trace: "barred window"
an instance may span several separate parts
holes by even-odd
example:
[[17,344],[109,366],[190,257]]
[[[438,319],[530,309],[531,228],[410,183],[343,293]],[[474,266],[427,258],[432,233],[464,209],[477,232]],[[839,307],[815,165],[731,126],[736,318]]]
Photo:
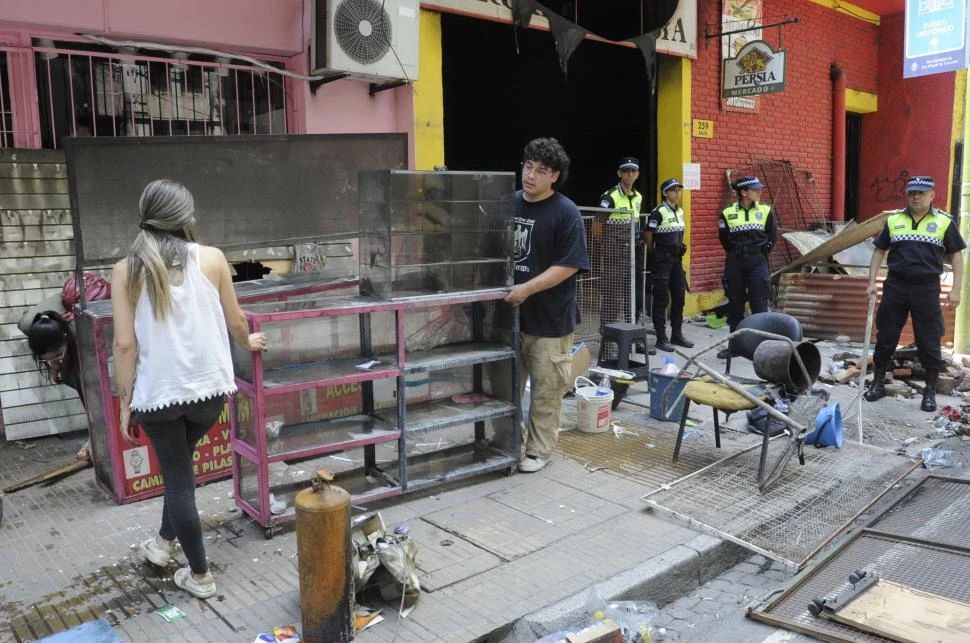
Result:
[[9,65],[7,53],[0,51],[0,148],[13,147],[13,121],[12,98],[10,88],[10,84]]
[[[46,148],[61,148],[63,136],[156,136],[244,134],[283,134],[287,133],[285,77],[281,73],[250,65],[222,62],[207,56],[170,57],[140,50],[116,53],[103,47],[71,43],[57,43],[51,48],[35,48],[42,145]],[[269,63],[282,69],[282,63]]]

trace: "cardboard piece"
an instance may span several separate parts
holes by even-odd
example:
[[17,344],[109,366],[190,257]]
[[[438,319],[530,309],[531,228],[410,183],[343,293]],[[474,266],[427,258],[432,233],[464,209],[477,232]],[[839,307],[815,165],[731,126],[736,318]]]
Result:
[[619,626],[610,619],[605,619],[593,625],[585,628],[575,633],[570,633],[565,636],[568,643],[622,643],[623,640]]
[[829,618],[852,627],[896,641],[911,643],[956,643],[970,640],[970,604],[964,603],[902,585],[880,578],[874,585],[866,589],[844,607],[836,611]]
[[580,345],[579,349],[573,355],[571,366],[571,373],[570,382],[574,381],[578,377],[586,374],[592,363],[592,355],[585,343]]

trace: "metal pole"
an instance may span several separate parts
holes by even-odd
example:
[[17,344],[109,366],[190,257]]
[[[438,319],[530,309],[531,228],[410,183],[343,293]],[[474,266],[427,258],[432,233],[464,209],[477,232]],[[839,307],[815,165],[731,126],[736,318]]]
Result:
[[[629,301],[630,323],[634,324],[638,323],[636,307],[636,263],[635,259],[636,253],[636,230],[638,219],[635,212],[631,212],[630,218],[629,239],[630,237],[629,250]],[[647,348],[645,345],[644,349],[646,353]]]
[[[857,418],[859,443],[863,445],[863,432],[862,425],[863,417],[862,404],[862,396],[865,389],[865,380],[869,356],[869,352],[871,337],[871,329],[873,321],[875,303],[876,299],[875,294],[870,294],[868,298],[867,318],[864,338],[864,342],[858,387],[858,399]],[[877,378],[881,374],[876,374]]]
[[[963,238],[967,239],[970,232],[970,148],[967,144],[970,139],[970,95],[970,80],[966,70],[962,70],[964,98],[963,123],[963,138],[964,142],[963,151],[961,197],[961,201],[959,225]],[[970,297],[970,280],[967,271],[970,266],[967,252],[963,251],[955,260],[962,260],[964,264],[964,277],[961,292],[961,302],[955,313],[954,342],[954,353],[963,354],[970,352],[970,321],[966,318],[968,313],[967,302]]]

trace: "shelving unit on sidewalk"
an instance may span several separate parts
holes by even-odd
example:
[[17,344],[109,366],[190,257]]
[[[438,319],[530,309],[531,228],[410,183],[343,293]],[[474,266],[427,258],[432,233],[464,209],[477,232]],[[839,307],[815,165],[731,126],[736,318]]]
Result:
[[[295,519],[293,499],[314,474],[315,466],[289,466],[332,455],[326,466],[336,471],[338,484],[350,492],[358,504],[461,478],[513,467],[518,461],[520,413],[517,348],[518,324],[514,309],[504,303],[505,290],[490,289],[463,293],[410,296],[388,301],[366,296],[311,298],[243,307],[252,332],[266,332],[270,349],[264,354],[235,350],[238,392],[234,399],[233,466],[236,504],[264,527],[267,538],[272,536],[274,526]],[[270,493],[279,504],[272,507]]]

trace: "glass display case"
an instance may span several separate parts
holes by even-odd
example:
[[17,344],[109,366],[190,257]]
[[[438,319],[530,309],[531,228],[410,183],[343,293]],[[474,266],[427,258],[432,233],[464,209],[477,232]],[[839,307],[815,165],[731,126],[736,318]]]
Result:
[[264,527],[269,538],[276,526],[295,518],[293,503],[296,493],[308,485],[318,467],[336,473],[336,483],[349,491],[357,504],[472,475],[500,469],[512,470],[518,461],[520,420],[517,312],[504,302],[506,290],[486,289],[469,292],[403,297],[389,301],[373,296],[317,296],[243,306],[252,332],[267,332],[269,350],[253,354],[236,348],[234,355],[239,390],[234,401],[233,461],[237,504]]
[[360,262],[361,292],[385,299],[425,294],[448,293],[512,286],[512,256],[515,174],[505,173],[376,170],[359,172],[358,191],[360,203]]
[[[89,429],[92,444],[91,455],[97,482],[112,495],[120,505],[160,495],[165,488],[152,447],[144,433],[140,432],[137,446],[130,445],[121,438],[118,427],[120,408],[119,398],[114,383],[112,301],[105,300],[88,303],[85,309],[75,308],[75,328],[78,339],[83,387],[85,392]],[[233,284],[240,303],[275,301],[316,293],[357,289],[357,277],[323,277],[318,273],[293,273]],[[195,463],[198,482],[202,483],[227,477],[232,473],[230,423],[230,413],[228,407],[198,446],[199,459]]]

